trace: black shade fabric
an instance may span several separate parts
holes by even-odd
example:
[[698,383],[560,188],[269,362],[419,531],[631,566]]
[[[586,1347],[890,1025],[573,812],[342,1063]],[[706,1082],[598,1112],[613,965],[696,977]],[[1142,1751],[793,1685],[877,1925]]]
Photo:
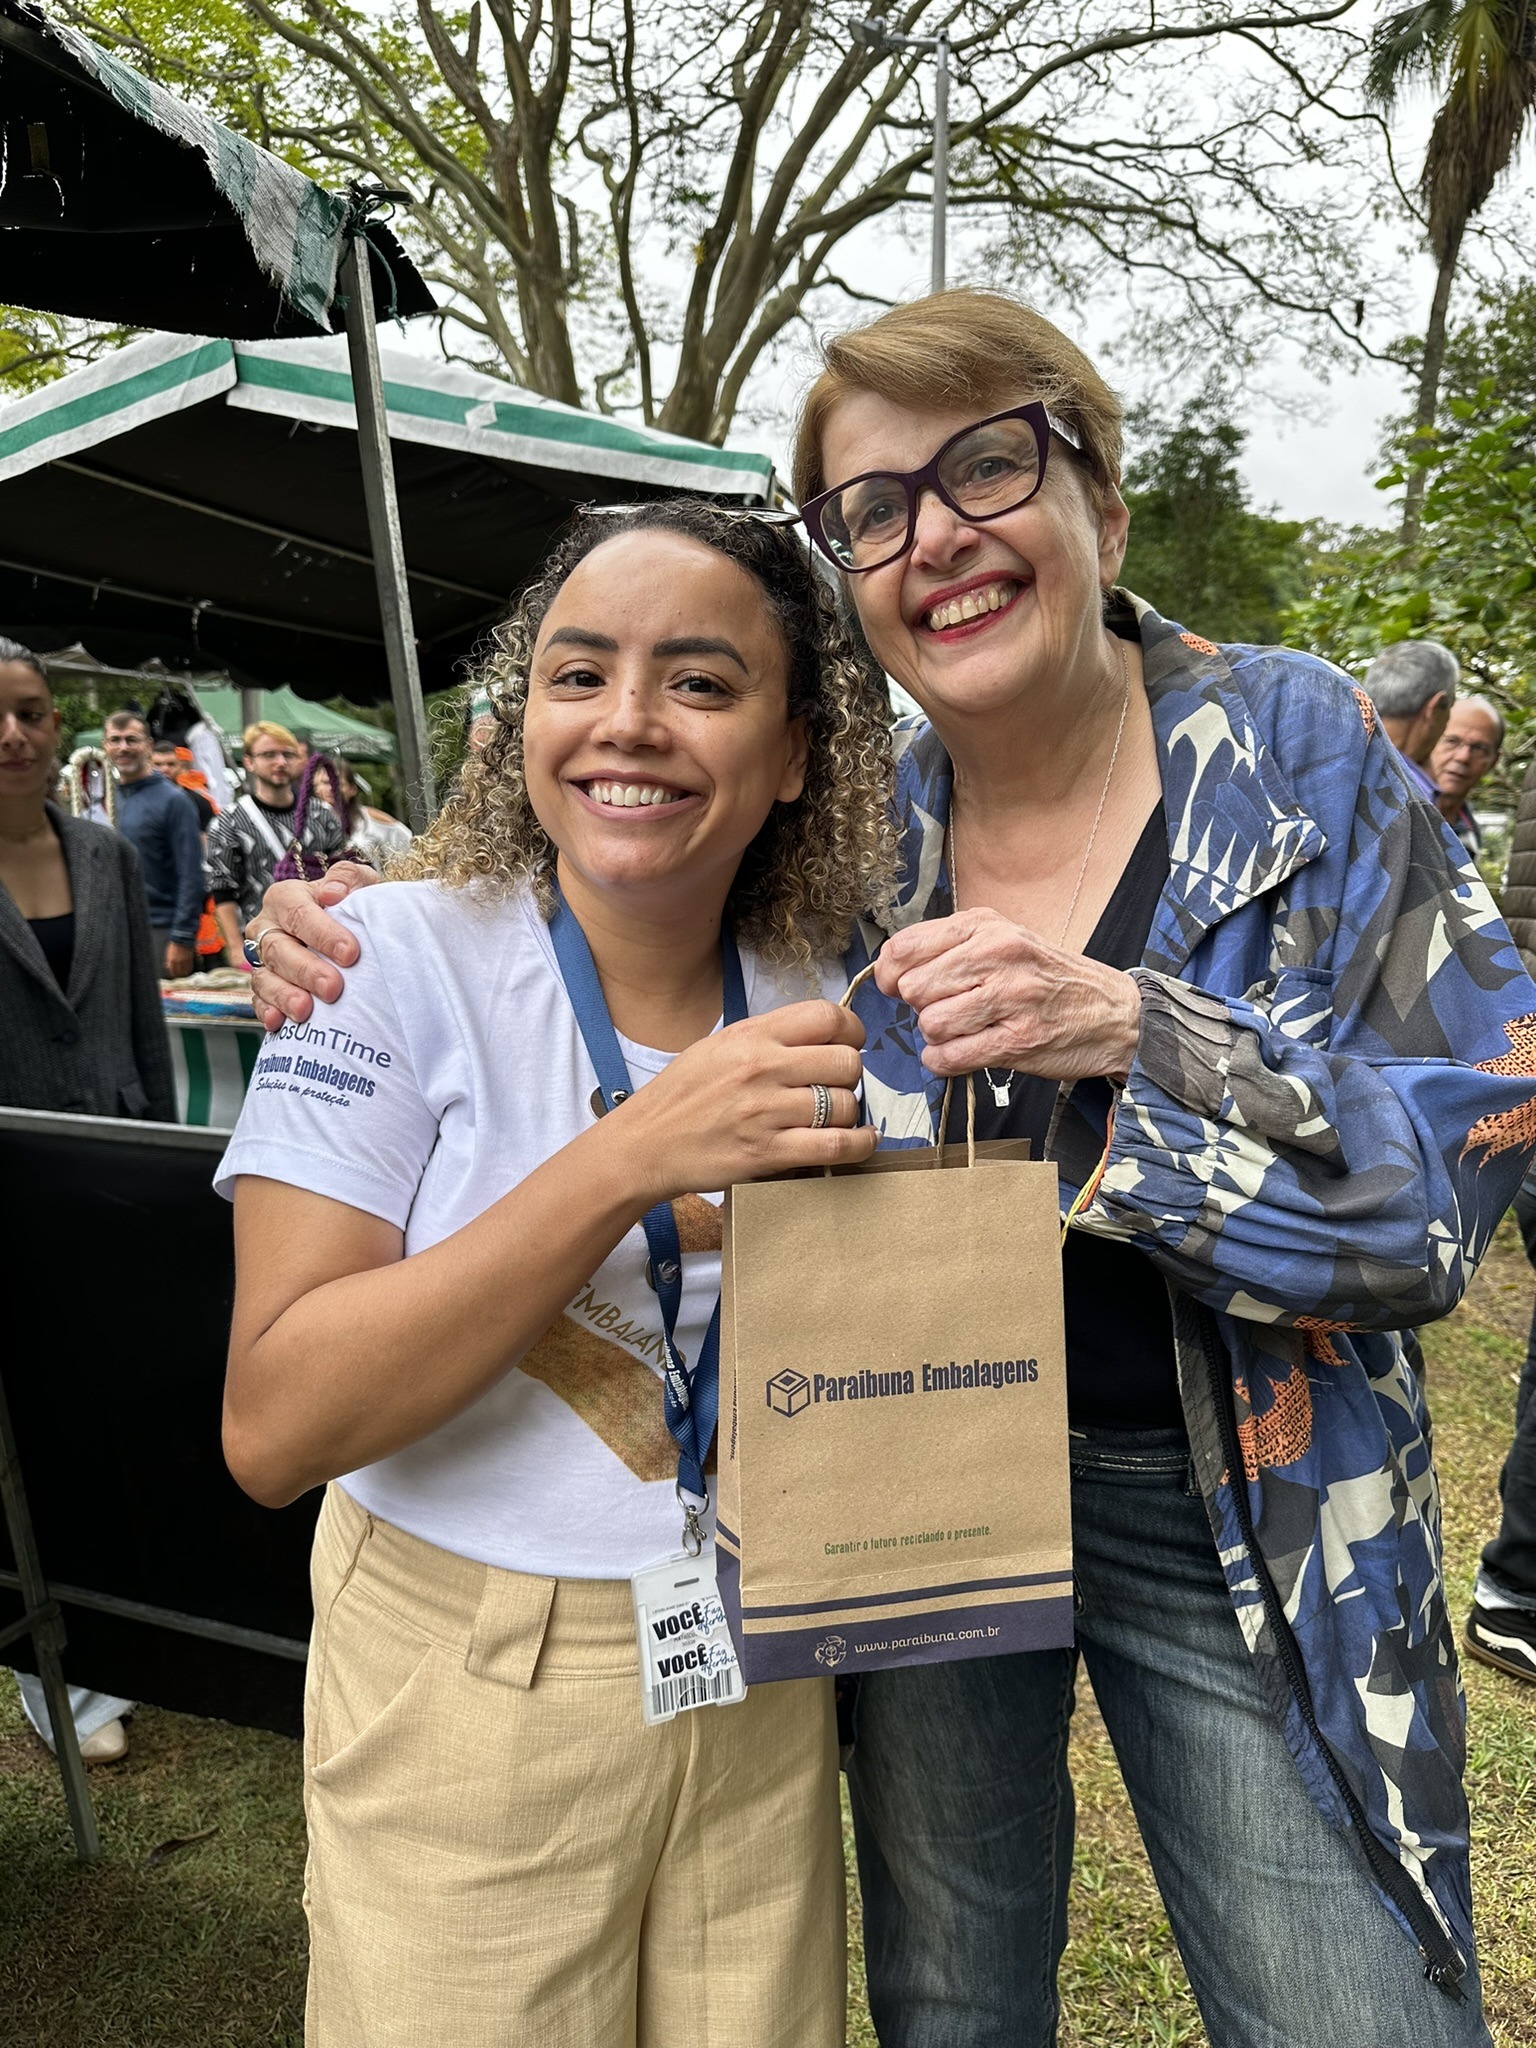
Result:
[[[152,657],[202,670],[226,666],[237,681],[289,686],[309,698],[375,703],[389,696],[356,433],[229,406],[219,397],[127,432],[71,458],[0,482],[0,630],[45,653],[83,642],[103,662],[131,668]],[[501,461],[398,439],[392,448],[423,687],[430,692],[462,681],[462,664],[532,574],[577,502],[666,495],[647,486]]]
[[[16,0],[0,0],[0,273],[6,302],[120,324],[250,339],[314,335],[341,329],[339,307],[326,324],[296,306],[256,260],[237,211],[215,186],[202,153],[133,115],[84,71],[37,11]],[[433,309],[431,294],[392,234],[378,223],[368,227],[376,311],[406,317]]]
[[[50,1581],[303,1641],[309,1632],[308,1556],[319,1494],[273,1513],[247,1499],[227,1474],[220,1447],[222,1383],[233,1287],[231,1211],[209,1185],[219,1149],[198,1132],[178,1143],[147,1131],[122,1141],[92,1134],[85,1118],[65,1137],[51,1127],[17,1128],[15,1115],[0,1118],[0,1226],[11,1280],[0,1360],[45,1575]],[[294,1734],[301,1728],[302,1664],[66,1604],[65,1672],[70,1682],[188,1712]],[[19,1595],[0,1588],[0,1628],[21,1614]],[[0,1657],[30,1670],[30,1641],[22,1638]],[[15,1567],[0,1523],[0,1558]]]

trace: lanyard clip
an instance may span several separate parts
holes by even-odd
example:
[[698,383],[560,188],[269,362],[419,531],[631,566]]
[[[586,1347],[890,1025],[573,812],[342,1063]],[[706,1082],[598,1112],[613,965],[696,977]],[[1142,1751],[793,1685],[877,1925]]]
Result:
[[707,1511],[708,1502],[697,1503],[685,1493],[679,1481],[676,1490],[676,1496],[684,1514],[683,1546],[685,1552],[690,1558],[700,1556],[706,1540],[701,1515]]

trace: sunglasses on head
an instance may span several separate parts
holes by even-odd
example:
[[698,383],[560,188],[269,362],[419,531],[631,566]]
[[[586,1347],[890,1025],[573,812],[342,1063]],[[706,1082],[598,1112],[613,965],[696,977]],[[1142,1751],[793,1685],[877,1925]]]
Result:
[[[764,506],[727,506],[711,503],[708,508],[714,516],[731,521],[746,521],[769,526],[790,526],[801,523],[801,514],[793,509]],[[574,509],[579,517],[599,517],[632,514],[646,501],[632,501],[624,503],[579,505]]]

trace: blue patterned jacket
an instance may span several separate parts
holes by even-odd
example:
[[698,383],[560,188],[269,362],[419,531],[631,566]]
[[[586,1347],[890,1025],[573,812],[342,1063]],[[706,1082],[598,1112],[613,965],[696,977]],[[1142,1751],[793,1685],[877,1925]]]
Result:
[[[1139,975],[1145,1003],[1138,1055],[1124,1088],[1089,1081],[1061,1090],[1046,1149],[1060,1168],[1063,1207],[1103,1167],[1079,1227],[1136,1244],[1170,1283],[1181,1394],[1194,1457],[1238,1620],[1308,1791],[1329,1822],[1356,1838],[1387,1905],[1412,1935],[1434,1980],[1454,1989],[1471,1935],[1463,1698],[1441,1576],[1440,1508],[1421,1395],[1396,1331],[1445,1315],[1456,1303],[1521,1179],[1536,1136],[1536,994],[1486,889],[1449,829],[1413,791],[1367,697],[1327,663],[1289,650],[1212,646],[1136,602],[1169,831],[1170,870]],[[891,930],[952,909],[941,854],[951,792],[948,756],[924,720],[897,729],[903,876]],[[925,1072],[914,1016],[867,982],[854,1001],[867,1030],[866,1099],[887,1144],[933,1143],[943,1085]],[[849,963],[859,967],[885,935],[866,925]]]

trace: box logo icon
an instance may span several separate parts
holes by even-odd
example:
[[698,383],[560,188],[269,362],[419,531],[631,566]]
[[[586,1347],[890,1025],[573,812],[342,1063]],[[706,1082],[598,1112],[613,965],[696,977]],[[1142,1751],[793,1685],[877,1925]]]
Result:
[[766,1382],[767,1404],[770,1409],[786,1416],[795,1416],[810,1404],[810,1383],[806,1376],[792,1369],[787,1368]]

